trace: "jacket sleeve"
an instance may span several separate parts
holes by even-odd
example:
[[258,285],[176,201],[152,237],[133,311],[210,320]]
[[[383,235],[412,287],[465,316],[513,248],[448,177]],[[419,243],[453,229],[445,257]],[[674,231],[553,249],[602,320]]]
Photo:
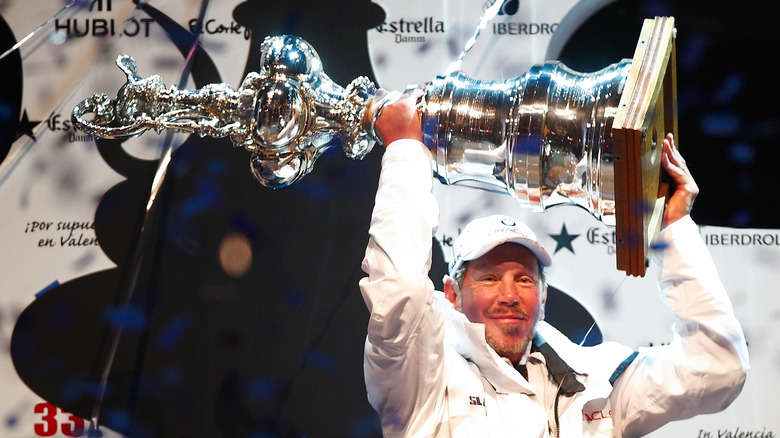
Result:
[[656,253],[661,264],[659,284],[662,298],[675,315],[672,343],[662,346],[641,348],[637,357],[616,382],[612,395],[615,421],[622,422],[623,436],[642,436],[672,421],[724,410],[741,391],[749,368],[747,346],[741,326],[735,317],[730,301],[717,273],[713,262],[694,222],[687,215],[664,230],[659,240],[664,248]]
[[428,276],[431,263],[432,239],[438,223],[438,206],[431,192],[432,186],[431,154],[420,142],[409,140],[399,140],[388,146],[382,158],[382,169],[369,231],[369,241],[362,267],[367,276],[360,280],[361,292],[370,314],[364,360],[366,384],[370,403],[379,412],[385,432],[396,431],[400,435],[419,426],[412,423],[432,417],[429,410],[442,393],[443,371],[440,366],[443,353],[443,316],[434,308],[432,295],[434,287]]

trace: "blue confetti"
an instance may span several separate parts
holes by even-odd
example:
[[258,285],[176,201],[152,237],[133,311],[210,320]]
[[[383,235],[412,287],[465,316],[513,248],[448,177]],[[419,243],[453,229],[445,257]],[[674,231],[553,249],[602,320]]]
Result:
[[745,165],[749,165],[754,163],[756,156],[755,146],[741,142],[739,142],[729,146],[728,153],[730,160],[736,163]]
[[700,128],[705,135],[716,137],[727,137],[736,135],[742,127],[743,125],[737,114],[732,112],[724,112],[722,113],[711,113],[703,115],[699,122]]
[[111,325],[115,327],[135,331],[139,331],[145,328],[147,323],[144,311],[137,306],[130,306],[125,308],[117,305],[113,306],[107,306],[103,313],[104,319]]
[[188,314],[179,314],[172,318],[164,328],[157,339],[157,345],[160,350],[167,351],[172,349],[180,340],[186,331],[192,324],[193,318]]
[[37,298],[60,284],[58,280],[56,280],[46,286],[35,294],[36,299]]
[[306,355],[306,359],[308,363],[316,367],[331,373],[336,373],[341,371],[341,363],[336,359],[330,356],[316,350],[309,350]]
[[265,399],[273,397],[279,390],[279,384],[273,380],[267,379],[260,379],[250,383],[247,387],[247,391],[249,395],[255,397],[259,399]]

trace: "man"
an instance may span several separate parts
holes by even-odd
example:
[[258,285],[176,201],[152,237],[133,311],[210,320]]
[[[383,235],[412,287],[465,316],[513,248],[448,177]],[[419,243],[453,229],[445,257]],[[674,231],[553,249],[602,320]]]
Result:
[[670,135],[664,140],[663,165],[677,185],[664,213],[664,228],[660,238],[667,247],[657,255],[662,263],[659,283],[663,298],[676,316],[673,341],[668,345],[633,350],[615,343],[580,348],[543,320],[546,291],[543,268],[552,261],[531,230],[509,218],[497,216],[480,219],[468,225],[457,239],[443,293],[435,291],[428,275],[431,263],[431,240],[437,227],[438,207],[432,192],[431,152],[420,142],[420,122],[413,97],[405,96],[395,103],[385,105],[375,123],[376,132],[386,145],[363,269],[369,275],[361,281],[361,291],[371,314],[365,352],[365,377],[370,402],[380,415],[384,436],[439,437],[553,437],[640,437],[671,421],[724,409],[740,392],[749,366],[745,339],[710,257],[689,214],[698,189]]

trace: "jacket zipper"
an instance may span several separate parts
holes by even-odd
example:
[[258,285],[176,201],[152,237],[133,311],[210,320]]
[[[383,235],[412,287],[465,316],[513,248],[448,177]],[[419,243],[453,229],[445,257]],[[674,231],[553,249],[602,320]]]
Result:
[[556,438],[560,438],[560,431],[559,408],[559,402],[561,395],[560,390],[556,395],[555,401],[554,404],[554,416],[556,431],[555,429],[555,434]]

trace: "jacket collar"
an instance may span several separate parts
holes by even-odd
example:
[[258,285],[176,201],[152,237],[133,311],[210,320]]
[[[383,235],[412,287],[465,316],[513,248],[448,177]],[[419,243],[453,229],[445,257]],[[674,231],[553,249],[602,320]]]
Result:
[[549,373],[559,388],[559,392],[568,396],[573,395],[584,390],[585,386],[576,377],[578,373],[566,363],[546,340],[542,334],[537,329],[533,343],[535,348],[544,356],[546,365]]

